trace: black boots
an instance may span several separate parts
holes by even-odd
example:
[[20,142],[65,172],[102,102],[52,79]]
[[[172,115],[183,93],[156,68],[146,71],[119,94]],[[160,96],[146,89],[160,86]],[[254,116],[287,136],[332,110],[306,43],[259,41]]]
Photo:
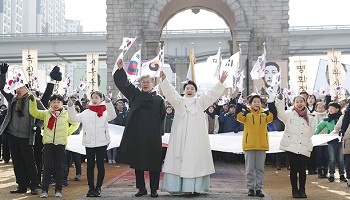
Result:
[[299,198],[307,198],[307,196],[305,192],[305,188],[300,188],[299,191]]
[[316,171],[318,171],[318,178],[327,178],[328,170],[327,168],[320,168]]
[[327,178],[328,172],[328,168],[322,168],[323,178]]
[[305,192],[305,188],[300,188],[299,190],[295,189],[292,189],[292,197],[295,198],[307,198],[307,196]]
[[292,197],[295,198],[299,198],[299,190],[297,189],[292,189]]

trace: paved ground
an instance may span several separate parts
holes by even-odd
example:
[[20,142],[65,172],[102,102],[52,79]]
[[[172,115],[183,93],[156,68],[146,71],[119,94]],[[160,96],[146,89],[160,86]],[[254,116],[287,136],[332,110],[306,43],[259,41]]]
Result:
[[[216,173],[211,176],[211,191],[208,193],[204,193],[197,197],[191,197],[194,199],[218,199],[222,200],[226,199],[258,199],[253,197],[248,198],[246,186],[244,177],[243,173],[244,173],[243,165],[236,165],[219,162],[215,164]],[[134,194],[136,191],[134,187],[135,183],[134,170],[127,170],[122,174],[114,179],[104,188],[103,193],[104,195],[102,199],[110,200],[113,199],[135,199]],[[186,199],[191,198],[184,195],[171,195],[168,193],[163,192],[159,192],[160,199]],[[141,199],[154,199],[148,195],[140,198]],[[264,199],[270,199],[269,197]]]
[[[160,192],[158,199],[216,199],[223,200],[230,199],[291,199],[291,191],[289,179],[289,171],[284,169],[277,170],[269,165],[265,167],[264,191],[267,197],[263,198],[256,197],[248,198],[244,175],[244,164],[234,163],[215,162],[216,173],[211,176],[211,191],[208,193],[204,193],[197,197],[189,197],[181,195],[172,195]],[[106,175],[101,198],[105,200],[114,199],[153,199],[149,195],[138,198],[134,197],[134,193],[136,193],[134,172],[127,165],[117,164],[106,164]],[[308,199],[329,199],[333,200],[344,199],[350,199],[350,190],[345,183],[339,183],[338,178],[335,183],[330,183],[325,179],[318,179],[316,175],[307,176],[307,188]],[[9,190],[14,189],[16,186],[11,163],[5,164],[0,162],[0,199],[37,199],[38,195],[34,196],[29,194],[10,194]],[[88,188],[85,173],[86,166],[83,162],[83,176],[80,182],[70,181],[68,186],[63,188],[63,199],[92,199],[84,197]],[[74,179],[75,168],[71,168],[69,179]],[[53,199],[53,187],[50,187],[49,198]],[[148,184],[148,176],[146,179]]]

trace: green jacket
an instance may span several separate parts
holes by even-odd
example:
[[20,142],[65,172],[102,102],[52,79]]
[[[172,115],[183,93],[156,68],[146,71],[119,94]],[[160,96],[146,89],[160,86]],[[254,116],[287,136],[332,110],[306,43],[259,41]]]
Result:
[[315,135],[319,134],[322,130],[326,128],[326,134],[330,134],[334,129],[334,127],[336,124],[338,120],[333,120],[329,122],[324,120],[322,121],[318,124],[316,128]]
[[47,127],[51,114],[50,110],[38,110],[37,108],[36,101],[30,101],[29,111],[31,115],[35,118],[42,120],[44,120],[44,128],[43,139],[43,144],[58,144],[67,145],[67,137],[73,133],[74,131],[78,129],[80,123],[74,123],[70,121],[67,110],[62,110],[62,111],[56,120],[55,124],[53,129],[51,130]]

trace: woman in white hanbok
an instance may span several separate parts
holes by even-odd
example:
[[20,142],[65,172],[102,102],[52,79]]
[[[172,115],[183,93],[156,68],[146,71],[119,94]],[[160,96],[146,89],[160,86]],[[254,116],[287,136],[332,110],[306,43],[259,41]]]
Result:
[[173,193],[183,193],[195,195],[202,191],[209,191],[210,185],[210,174],[215,173],[211,151],[210,142],[208,134],[208,125],[204,111],[218,99],[224,93],[225,87],[223,83],[228,75],[227,72],[223,72],[219,82],[212,87],[207,93],[198,97],[196,96],[197,88],[196,84],[189,80],[184,86],[184,97],[180,96],[166,78],[166,76],[162,71],[160,75],[161,81],[159,87],[168,102],[172,105],[175,110],[175,114],[170,135],[168,147],[163,168],[164,175],[161,188],[162,191]]

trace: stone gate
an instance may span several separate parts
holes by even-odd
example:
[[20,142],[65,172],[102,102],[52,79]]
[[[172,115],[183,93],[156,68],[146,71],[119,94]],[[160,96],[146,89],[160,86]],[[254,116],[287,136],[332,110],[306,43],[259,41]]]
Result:
[[[267,60],[289,61],[289,35],[288,30],[289,26],[288,22],[289,0],[106,0],[107,4],[107,56],[108,74],[112,74],[111,73],[119,51],[118,49],[121,43],[123,37],[138,37],[137,43],[142,43],[142,60],[151,59],[155,57],[163,28],[166,24],[168,20],[181,11],[193,8],[202,8],[214,12],[225,21],[231,31],[232,41],[231,46],[232,52],[238,51],[238,44],[241,44],[242,54],[241,61],[241,65],[247,75],[245,79],[246,83],[245,87],[247,92],[251,93],[254,89],[252,80],[250,78],[249,73],[256,60],[263,52],[263,43],[266,42]],[[108,85],[113,87],[116,91],[112,76],[108,75]],[[133,45],[134,50],[138,49],[138,45]],[[132,55],[128,55],[125,60],[130,59]]]

